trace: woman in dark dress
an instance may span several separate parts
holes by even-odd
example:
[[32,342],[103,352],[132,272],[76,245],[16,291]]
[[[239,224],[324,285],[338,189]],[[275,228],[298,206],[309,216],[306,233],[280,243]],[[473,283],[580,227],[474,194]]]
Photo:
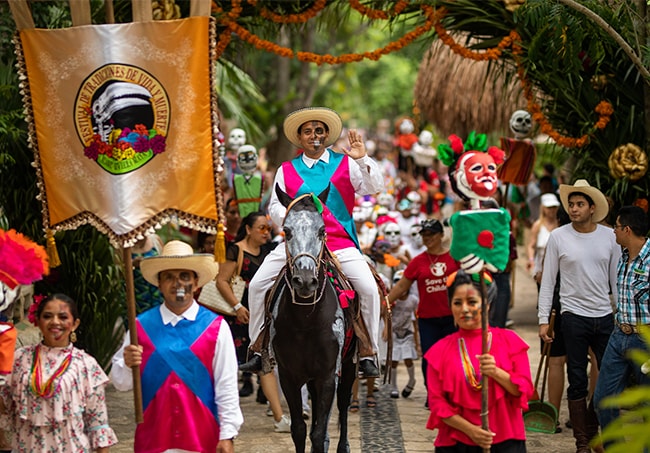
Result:
[[[248,215],[243,219],[236,235],[234,243],[228,244],[226,251],[226,262],[220,265],[219,272],[216,279],[216,286],[223,296],[236,311],[236,316],[224,316],[231,329],[239,363],[245,363],[250,340],[248,329],[249,318],[248,301],[248,284],[255,274],[266,256],[272,251],[276,244],[270,241],[271,227],[265,214],[261,212],[255,212]],[[276,378],[272,373],[260,376],[261,386],[273,412],[276,432],[288,432],[290,425],[287,417],[283,415]],[[229,283],[237,270],[237,263],[240,250],[244,253],[240,273],[247,285],[241,301],[237,301]],[[251,375],[244,375],[240,396],[249,396],[253,391]]]

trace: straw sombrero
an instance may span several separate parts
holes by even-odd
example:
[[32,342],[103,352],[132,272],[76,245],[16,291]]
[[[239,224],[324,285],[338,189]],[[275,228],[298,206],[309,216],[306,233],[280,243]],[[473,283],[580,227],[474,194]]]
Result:
[[598,188],[589,185],[586,179],[580,179],[575,182],[574,185],[561,184],[559,188],[560,198],[564,209],[568,212],[568,199],[570,194],[576,192],[582,193],[588,196],[593,200],[595,207],[592,217],[592,220],[595,224],[601,221],[609,214],[609,205],[605,196]]
[[158,276],[161,271],[174,269],[183,270],[192,270],[198,275],[198,287],[201,287],[215,278],[218,270],[218,266],[212,254],[195,254],[191,246],[185,242],[174,240],[165,244],[160,255],[142,259],[140,266],[141,272],[146,281],[156,286],[160,285]]
[[321,107],[310,107],[297,110],[289,114],[286,118],[283,125],[283,130],[286,137],[291,143],[297,147],[301,147],[298,137],[298,130],[300,126],[309,121],[319,121],[327,125],[329,132],[328,138],[323,145],[330,146],[338,140],[341,134],[342,128],[342,121],[339,115],[332,109]]

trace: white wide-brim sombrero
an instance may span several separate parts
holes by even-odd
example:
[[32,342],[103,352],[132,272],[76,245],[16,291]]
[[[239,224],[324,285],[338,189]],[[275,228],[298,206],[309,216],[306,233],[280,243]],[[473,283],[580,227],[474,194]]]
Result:
[[185,242],[174,240],[165,244],[160,255],[143,259],[140,264],[140,269],[145,280],[154,285],[159,287],[159,272],[166,270],[190,270],[195,272],[198,277],[198,287],[201,287],[215,278],[218,270],[218,266],[212,254],[195,254],[191,246]]
[[298,130],[304,123],[312,121],[319,121],[327,125],[329,132],[328,137],[323,146],[330,146],[338,140],[342,131],[342,121],[338,113],[331,109],[323,107],[310,107],[297,110],[289,114],[285,119],[283,126],[283,130],[286,137],[292,144],[299,148],[301,147]]
[[560,197],[563,208],[568,212],[568,199],[570,194],[575,192],[582,193],[588,196],[593,200],[595,208],[592,216],[592,220],[595,224],[601,221],[609,214],[609,204],[603,193],[597,188],[589,185],[586,179],[580,179],[573,184],[575,185],[561,184],[559,188]]

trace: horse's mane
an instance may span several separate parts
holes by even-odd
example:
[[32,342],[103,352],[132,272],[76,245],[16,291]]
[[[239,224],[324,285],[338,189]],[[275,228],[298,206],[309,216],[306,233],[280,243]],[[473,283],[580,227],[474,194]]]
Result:
[[300,208],[300,210],[311,212],[319,212],[319,211],[313,198],[313,194],[309,193],[300,196],[294,199],[287,207],[287,212],[293,209]]

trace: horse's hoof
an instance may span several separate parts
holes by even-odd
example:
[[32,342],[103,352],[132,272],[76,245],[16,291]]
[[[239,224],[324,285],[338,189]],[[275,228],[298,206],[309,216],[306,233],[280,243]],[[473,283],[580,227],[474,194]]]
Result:
[[260,355],[255,354],[249,361],[244,363],[239,366],[239,370],[243,372],[249,372],[256,373],[262,371],[262,359]]
[[396,399],[400,398],[399,397],[399,393],[397,389],[390,391],[390,397]]
[[359,378],[368,378],[379,377],[380,375],[379,369],[377,367],[371,359],[364,359],[359,362]]

